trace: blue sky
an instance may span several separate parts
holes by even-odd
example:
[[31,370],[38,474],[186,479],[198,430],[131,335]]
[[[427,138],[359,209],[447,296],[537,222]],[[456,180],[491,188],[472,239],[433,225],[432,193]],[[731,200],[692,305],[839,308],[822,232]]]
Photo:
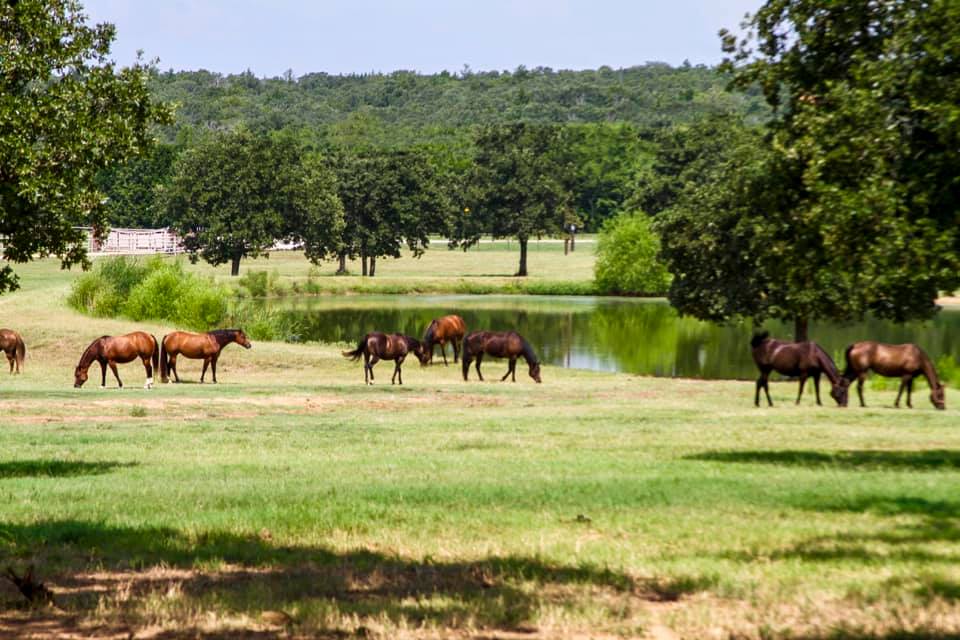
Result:
[[302,0],[298,2],[286,0],[81,0],[92,22],[113,22],[119,31],[112,55],[119,64],[130,64],[140,48],[148,59],[160,58],[160,69],[201,69],[231,73],[251,69],[257,76],[276,76],[291,68],[296,76],[310,72],[347,73],[405,69],[428,73],[461,70],[465,64],[475,70],[514,69],[519,65],[574,69],[629,66],[655,60],[678,64],[687,58],[693,63],[715,64],[721,60],[717,31],[722,27],[737,29],[745,13],[757,9],[762,0],[485,0],[481,1],[435,0]]

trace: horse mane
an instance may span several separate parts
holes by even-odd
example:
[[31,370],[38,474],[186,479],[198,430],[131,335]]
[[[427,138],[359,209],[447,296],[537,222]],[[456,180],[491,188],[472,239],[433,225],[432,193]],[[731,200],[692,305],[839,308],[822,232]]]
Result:
[[769,331],[764,330],[754,334],[750,342],[752,349],[757,347],[770,337]]
[[423,342],[427,345],[431,345],[433,342],[435,334],[435,330],[438,324],[437,320],[433,319],[430,324],[426,330],[424,335]]
[[241,330],[234,328],[230,329],[219,329],[208,331],[207,333],[216,337],[219,336],[229,336],[236,333]]
[[539,362],[530,343],[524,338],[521,335],[520,337],[522,345],[522,352],[524,357],[530,366],[540,363]]
[[103,335],[91,342],[82,354],[78,366],[79,367],[89,366],[96,357],[93,353],[95,346],[99,344],[101,340],[110,337],[107,335]]
[[821,346],[814,342],[813,345],[818,356],[821,366],[826,374],[831,379],[831,383],[836,384],[841,377],[840,373],[833,360]]
[[419,340],[411,336],[403,335],[405,341],[408,349],[414,349],[419,348],[421,344]]

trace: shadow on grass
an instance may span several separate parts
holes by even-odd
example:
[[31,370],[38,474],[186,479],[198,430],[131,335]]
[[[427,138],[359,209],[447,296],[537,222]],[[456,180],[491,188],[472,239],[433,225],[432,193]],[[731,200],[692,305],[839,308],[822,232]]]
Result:
[[49,460],[42,459],[38,460],[27,460],[0,462],[0,479],[9,478],[40,477],[65,477],[106,474],[118,468],[136,466],[136,463],[124,463],[107,461],[101,462],[93,462],[58,460],[53,459]]
[[822,451],[800,450],[747,450],[743,451],[714,451],[685,456],[683,459],[716,462],[767,464],[789,466],[820,467],[831,467],[851,469],[870,469],[919,470],[919,471],[960,469],[960,452],[944,450],[904,451],[861,450]]
[[710,588],[716,580],[693,577],[644,581],[615,570],[588,564],[562,565],[537,557],[495,556],[465,561],[418,560],[367,550],[341,552],[322,547],[273,545],[268,532],[254,537],[215,532],[193,535],[171,528],[131,528],[74,520],[0,525],[0,564],[35,564],[41,579],[48,581],[56,593],[56,606],[76,617],[102,610],[104,598],[122,589],[126,595],[113,605],[121,619],[137,619],[136,603],[161,598],[174,586],[182,599],[176,610],[183,611],[184,601],[196,610],[208,609],[257,617],[262,611],[296,611],[288,625],[350,633],[356,630],[329,629],[330,620],[388,619],[399,625],[434,625],[444,628],[473,627],[504,630],[523,630],[535,623],[542,604],[579,606],[600,590],[615,599],[638,598],[653,601],[673,601],[688,593]]

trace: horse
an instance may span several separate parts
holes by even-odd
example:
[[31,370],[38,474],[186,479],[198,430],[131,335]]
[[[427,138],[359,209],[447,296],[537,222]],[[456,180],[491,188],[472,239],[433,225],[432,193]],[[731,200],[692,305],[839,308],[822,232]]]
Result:
[[106,387],[106,368],[108,364],[121,389],[123,384],[119,377],[116,364],[130,362],[140,357],[146,372],[145,390],[152,388],[154,370],[158,367],[159,345],[155,336],[141,331],[137,331],[120,336],[103,336],[93,341],[83,353],[75,371],[74,388],[81,388],[88,378],[88,370],[94,361],[100,364],[102,376],[101,387]]
[[234,342],[249,350],[253,345],[241,329],[219,329],[203,333],[195,333],[180,331],[175,331],[164,336],[160,345],[160,362],[161,382],[169,383],[169,375],[172,371],[176,383],[180,382],[177,370],[177,357],[181,355],[193,359],[204,359],[200,381],[203,384],[208,365],[211,369],[213,383],[217,383],[216,370],[218,359],[223,348],[227,345]]
[[467,335],[463,340],[462,357],[462,370],[464,381],[468,380],[469,369],[471,362],[475,359],[475,366],[479,379],[483,381],[480,366],[484,353],[499,358],[509,358],[508,370],[500,381],[505,381],[508,376],[512,376],[512,381],[516,383],[515,372],[517,358],[523,356],[529,366],[529,374],[537,383],[541,383],[540,364],[530,344],[520,335],[514,331],[503,332],[475,331]]
[[424,366],[429,362],[429,356],[421,343],[415,338],[399,334],[386,334],[382,332],[372,332],[367,334],[360,340],[356,349],[342,352],[343,356],[356,362],[362,355],[364,362],[365,384],[374,384],[373,366],[380,360],[395,360],[395,368],[390,384],[395,384],[399,379],[399,384],[403,385],[401,367],[407,355],[412,352]]
[[459,358],[460,345],[466,332],[466,326],[464,320],[459,315],[448,315],[433,320],[427,328],[423,340],[424,348],[429,354],[429,361],[432,362],[435,344],[440,344],[445,367],[448,365],[445,352],[445,345],[448,341],[452,343],[455,364]]
[[817,404],[822,406],[819,389],[820,375],[825,374],[832,384],[831,395],[838,405],[843,407],[847,406],[849,382],[841,376],[830,356],[817,344],[809,341],[799,342],[787,342],[770,338],[767,331],[752,336],[751,343],[753,359],[760,371],[760,375],[756,383],[755,406],[760,406],[760,389],[765,390],[768,406],[772,406],[769,390],[769,376],[772,370],[791,377],[798,376],[800,380],[799,391],[796,404],[800,402],[807,377],[812,376],[814,380]]
[[862,341],[851,344],[846,350],[846,368],[843,376],[851,383],[857,378],[857,389],[861,407],[865,407],[863,388],[867,372],[871,370],[882,376],[889,377],[901,377],[901,383],[894,406],[899,408],[901,396],[905,387],[907,392],[906,406],[912,409],[911,398],[913,379],[922,374],[927,380],[931,391],[930,400],[937,410],[945,410],[945,390],[937,375],[934,365],[928,355],[916,345],[911,343],[897,345],[885,344],[872,341]]
[[25,344],[20,334],[15,331],[8,329],[0,329],[0,349],[5,353],[10,366],[10,374],[21,374],[25,356]]

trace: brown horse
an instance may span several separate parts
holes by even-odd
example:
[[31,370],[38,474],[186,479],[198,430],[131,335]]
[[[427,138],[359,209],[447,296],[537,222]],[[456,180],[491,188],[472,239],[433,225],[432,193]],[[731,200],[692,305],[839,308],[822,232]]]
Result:
[[945,409],[945,387],[939,380],[933,363],[924,351],[914,344],[891,345],[870,341],[862,341],[850,345],[846,351],[846,369],[843,375],[851,384],[854,379],[858,380],[857,388],[861,407],[865,407],[863,387],[867,372],[871,370],[882,376],[889,377],[901,377],[901,382],[895,403],[898,408],[900,399],[905,387],[907,392],[906,405],[912,409],[911,398],[913,380],[921,374],[927,379],[931,392],[930,400],[939,411]]
[[[25,355],[25,344],[21,336],[15,331],[8,329],[0,329],[0,349],[6,354],[10,367],[10,374],[18,374],[22,371]],[[16,371],[13,370],[16,366]]]
[[817,403],[821,405],[819,382],[821,374],[826,375],[832,384],[831,395],[839,406],[846,406],[848,401],[848,390],[849,382],[840,375],[832,359],[820,346],[813,342],[786,342],[770,338],[767,331],[754,335],[751,341],[753,359],[760,371],[760,375],[756,382],[755,405],[759,407],[761,387],[765,391],[769,406],[773,406],[769,391],[769,376],[772,371],[800,379],[799,391],[796,404],[800,403],[807,376],[813,376]]
[[468,380],[469,369],[471,362],[475,360],[475,366],[479,379],[483,381],[480,366],[484,354],[499,358],[509,358],[508,370],[500,381],[504,381],[508,376],[512,376],[512,381],[516,381],[515,375],[516,361],[522,355],[529,366],[529,374],[537,383],[541,383],[540,364],[530,344],[516,332],[501,332],[475,331],[464,337],[462,353],[462,369],[464,381]]
[[464,320],[459,315],[448,315],[433,320],[426,330],[422,344],[429,355],[429,361],[432,362],[435,344],[440,344],[445,367],[448,364],[445,351],[445,345],[448,341],[452,344],[455,364],[459,358],[460,345],[466,332],[466,326]]
[[429,357],[423,346],[417,339],[400,334],[386,334],[382,332],[372,332],[367,334],[360,340],[356,349],[342,352],[343,356],[355,361],[362,356],[364,360],[365,384],[373,384],[374,379],[373,366],[381,360],[395,360],[395,368],[391,381],[393,385],[398,381],[402,385],[402,378],[401,367],[407,355],[412,352],[424,366],[428,363]]
[[165,383],[169,382],[169,373],[173,373],[175,383],[180,381],[177,371],[177,357],[181,355],[193,359],[204,359],[200,381],[203,384],[208,365],[211,369],[213,383],[217,383],[216,370],[218,359],[223,348],[234,341],[248,350],[253,346],[242,329],[220,329],[204,333],[196,333],[176,331],[164,336],[161,342],[160,364],[161,380]]
[[144,388],[152,388],[154,370],[158,367],[159,346],[155,337],[147,333],[139,331],[120,336],[103,336],[93,341],[84,352],[75,370],[74,388],[81,388],[88,378],[88,370],[94,361],[100,364],[102,376],[102,387],[106,387],[106,369],[108,364],[116,379],[120,388],[124,387],[118,375],[116,364],[130,362],[140,357],[146,371],[146,380]]

